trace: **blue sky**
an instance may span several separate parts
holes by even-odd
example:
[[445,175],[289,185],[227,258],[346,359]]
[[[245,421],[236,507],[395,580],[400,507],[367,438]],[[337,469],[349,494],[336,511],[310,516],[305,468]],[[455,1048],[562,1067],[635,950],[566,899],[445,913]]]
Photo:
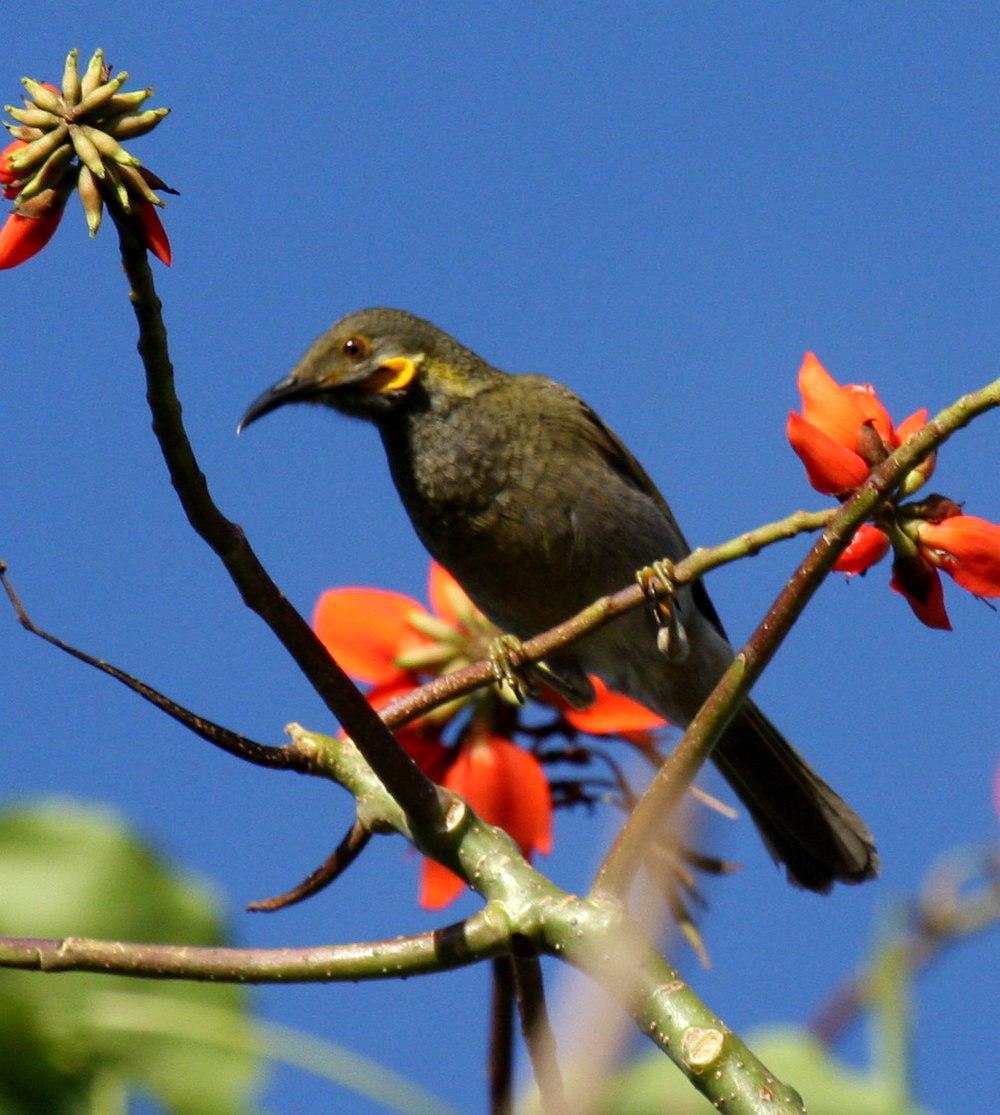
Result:
[[[251,11],[183,2],[166,5],[102,4],[99,17],[56,2],[43,25],[22,20],[2,56],[4,101],[16,98],[18,76],[57,77],[67,47],[101,47],[175,114],[135,150],[182,193],[166,214],[176,263],[157,272],[189,431],[221,507],[239,522],[289,596],[305,611],[328,585],[368,582],[422,595],[427,563],[394,494],[372,430],[304,407],[274,416],[237,442],[233,428],[248,401],[292,366],[308,342],[344,312],[368,304],[399,306],[429,317],[502,368],[551,374],[576,389],[620,432],[659,484],[694,543],[709,544],[823,499],[809,489],[782,433],[803,349],[812,348],[841,381],[873,381],[897,419],[922,405],[936,409],[996,375],[995,52],[996,11],[987,5],[636,4],[621,12],[593,5],[254,5]],[[218,721],[275,743],[286,720],[329,727],[323,708],[260,623],[244,610],[211,553],[186,529],[148,428],[132,321],[110,231],[87,243],[81,213],[72,210],[44,256],[3,277],[5,366],[0,421],[0,550],[36,619]],[[827,583],[760,684],[759,701],[873,827],[884,859],[879,883],[817,899],[786,887],[746,822],[711,829],[712,847],[746,866],[713,888],[704,930],[716,967],[708,974],[679,954],[696,987],[734,1028],[806,1017],[870,944],[875,921],[915,887],[940,851],[996,837],[990,787],[998,756],[997,614],[948,584],[953,635],[919,627],[878,568],[863,581]],[[249,769],[205,746],[112,685],[5,623],[0,625],[3,797],[61,794],[114,804],[160,846],[229,896],[238,941],[279,946],[376,937],[437,924],[415,907],[416,869],[399,841],[382,840],[336,888],[303,907],[267,918],[239,913],[243,903],[288,887],[325,856],[351,815],[345,795],[322,783]],[[468,1111],[482,1110],[486,970],[477,970],[398,985],[261,989],[262,1012],[376,1056]],[[956,1077],[953,1058],[1000,1022],[988,972],[1000,969],[1000,937],[964,944],[919,984],[917,1095],[937,1110],[971,1110],[987,1081],[973,1066]],[[735,639],[750,632],[806,547],[796,541],[713,575],[708,586]],[[1000,521],[996,415],[987,416],[943,451],[933,487]],[[561,816],[548,869],[567,888],[586,887],[613,819]],[[262,1093],[269,1110],[310,1111],[332,1103],[329,1087],[278,1069]],[[344,1092],[338,1111],[373,1110]]]

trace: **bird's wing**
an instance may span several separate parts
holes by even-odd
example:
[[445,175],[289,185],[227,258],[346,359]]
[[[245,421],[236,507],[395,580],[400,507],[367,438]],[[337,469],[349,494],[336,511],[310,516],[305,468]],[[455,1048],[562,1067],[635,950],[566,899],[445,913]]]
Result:
[[[668,504],[648,474],[621,440],[592,409],[570,390],[551,380],[567,400],[572,400],[579,409],[585,421],[584,426],[588,439],[612,469],[634,488],[650,498],[655,503],[686,550],[690,552],[690,547]],[[698,609],[715,627],[723,637],[727,638],[722,622],[701,580],[696,580],[691,587],[692,597]]]

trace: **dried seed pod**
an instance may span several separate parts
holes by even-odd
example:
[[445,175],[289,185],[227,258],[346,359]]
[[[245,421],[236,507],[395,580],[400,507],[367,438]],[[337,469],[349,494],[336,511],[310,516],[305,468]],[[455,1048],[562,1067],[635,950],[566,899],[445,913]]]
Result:
[[84,97],[72,111],[71,115],[72,119],[79,119],[100,109],[110,100],[129,76],[128,71],[122,71],[113,78],[97,87]]
[[78,125],[70,125],[69,130],[69,135],[78,156],[97,178],[103,180],[106,176],[106,171],[100,153],[92,141]]
[[3,110],[23,125],[47,128],[56,126],[61,122],[61,117],[53,113],[35,107],[25,108],[20,108],[10,105],[6,105]]
[[67,106],[72,106],[78,103],[81,97],[81,83],[78,68],[78,52],[75,47],[67,54],[62,81],[62,88],[63,98]]
[[31,99],[37,107],[61,116],[64,106],[60,97],[40,83],[25,77],[22,82]]
[[68,143],[60,146],[53,152],[41,167],[19,192],[17,203],[19,206],[44,190],[57,184],[74,153],[72,148]]
[[91,238],[96,235],[102,221],[103,211],[103,200],[95,178],[88,167],[82,166],[79,171],[77,186]]
[[122,180],[130,194],[135,194],[152,204],[161,207],[165,204],[150,188],[141,174],[134,168],[120,165],[116,167]]
[[102,122],[102,129],[112,136],[118,139],[131,139],[145,134],[152,130],[171,111],[167,108],[162,108],[131,115],[122,115],[106,123]]
[[83,124],[79,126],[83,132],[102,156],[106,159],[110,159],[122,165],[135,166],[140,165],[140,161],[128,152],[103,130]]
[[85,98],[105,80],[104,75],[105,66],[103,50],[98,48],[90,60],[81,82],[81,95]]
[[31,170],[43,162],[60,146],[66,142],[68,134],[68,127],[63,123],[57,128],[44,134],[33,141],[10,157],[9,162],[12,168],[20,173]]

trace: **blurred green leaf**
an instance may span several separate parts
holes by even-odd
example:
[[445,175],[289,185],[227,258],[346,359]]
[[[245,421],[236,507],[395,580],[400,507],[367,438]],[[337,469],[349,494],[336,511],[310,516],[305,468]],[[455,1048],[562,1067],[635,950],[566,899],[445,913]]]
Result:
[[[803,1097],[810,1115],[921,1115],[922,1109],[900,1105],[896,1088],[880,1076],[851,1068],[836,1059],[806,1030],[789,1027],[756,1032],[748,1037],[748,1045],[778,1077],[795,1087]],[[704,1115],[714,1109],[661,1053],[651,1053],[637,1061],[613,1082],[599,1110],[609,1115],[659,1115],[666,1110],[675,1115]]]
[[[228,1115],[246,1111],[259,1064],[246,990],[235,986],[136,980],[109,981],[105,976],[72,973],[43,976],[30,972],[0,971],[0,1115],[55,1115],[116,1109],[128,1088],[144,1090],[176,1115]],[[0,933],[21,936],[91,936],[123,940],[214,945],[225,943],[220,904],[203,884],[176,872],[110,812],[73,803],[51,802],[0,814]],[[122,1030],[103,995],[113,986],[120,1003],[131,1002],[145,1017],[170,1019],[178,1006],[225,1011],[227,1031],[236,1041],[225,1047],[166,1029]]]

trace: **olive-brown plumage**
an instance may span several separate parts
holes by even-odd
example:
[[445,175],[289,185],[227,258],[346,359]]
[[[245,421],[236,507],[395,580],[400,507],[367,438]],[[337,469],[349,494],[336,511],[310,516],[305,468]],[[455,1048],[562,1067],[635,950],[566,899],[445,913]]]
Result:
[[[682,559],[690,550],[666,502],[636,460],[596,414],[567,388],[542,376],[509,374],[492,367],[430,323],[398,310],[370,309],[347,315],[314,343],[291,374],[260,397],[247,411],[242,426],[290,400],[313,401],[374,422],[382,438],[394,481],[416,531],[432,555],[453,574],[477,606],[501,629],[525,638],[554,625],[602,595],[627,585],[637,570],[660,558]],[[797,885],[824,892],[836,881],[860,882],[877,874],[878,856],[868,829],[844,801],[808,766],[754,704],[747,701],[712,756],[750,812],[771,852]],[[715,610],[701,583],[680,590],[676,602],[692,650],[676,665],[656,650],[654,624],[643,611],[624,616],[569,647],[551,666],[584,689],[589,672],[682,726],[688,723],[734,655]]]

